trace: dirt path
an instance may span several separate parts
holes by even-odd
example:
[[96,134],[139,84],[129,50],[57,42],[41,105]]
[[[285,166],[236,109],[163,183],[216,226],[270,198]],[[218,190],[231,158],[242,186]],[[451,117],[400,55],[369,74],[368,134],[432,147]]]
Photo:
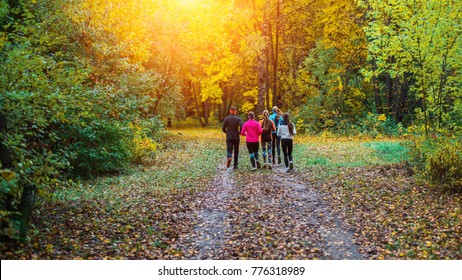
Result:
[[224,251],[225,245],[225,229],[229,228],[229,226],[226,222],[227,216],[227,209],[230,198],[234,191],[234,182],[230,179],[231,175],[232,169],[226,169],[220,168],[218,171],[219,173],[212,182],[209,189],[202,197],[200,205],[200,209],[197,214],[198,220],[199,222],[195,229],[196,235],[196,240],[195,244],[198,248],[196,255],[191,258],[195,259],[212,259]]
[[329,210],[329,206],[316,191],[305,184],[300,180],[296,173],[285,173],[283,167],[277,165],[272,171],[264,170],[252,172],[246,168],[247,162],[243,162],[239,170],[226,169],[223,165],[218,166],[216,176],[206,191],[199,198],[198,206],[194,214],[198,221],[194,232],[184,237],[195,247],[194,253],[190,259],[362,259],[363,257],[358,251],[358,247],[352,242],[352,235],[335,215]]
[[314,189],[311,189],[301,182],[296,176],[282,176],[278,178],[282,183],[293,189],[303,200],[307,205],[308,208],[313,210],[314,214],[313,216],[314,224],[319,225],[317,229],[318,232],[322,237],[324,244],[323,243],[324,254],[335,260],[347,260],[362,259],[363,257],[359,252],[358,248],[352,241],[353,236],[342,223],[329,209],[328,205]]

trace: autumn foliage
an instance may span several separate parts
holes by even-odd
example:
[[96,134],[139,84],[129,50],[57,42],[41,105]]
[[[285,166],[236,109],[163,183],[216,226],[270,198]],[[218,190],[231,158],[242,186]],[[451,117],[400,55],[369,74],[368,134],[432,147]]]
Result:
[[[182,140],[172,140],[163,127],[169,121],[175,127],[213,127],[219,125],[227,115],[231,106],[236,106],[242,118],[251,110],[259,114],[275,105],[290,114],[299,131],[325,140],[331,137],[354,137],[387,141],[392,137],[401,139],[403,144],[377,144],[382,156],[387,159],[389,150],[400,151],[399,162],[406,162],[406,167],[424,187],[415,189],[393,186],[394,191],[417,194],[426,203],[439,191],[456,195],[462,190],[462,104],[461,100],[462,76],[462,2],[457,0],[415,0],[411,4],[403,0],[254,0],[250,1],[214,0],[61,0],[29,1],[9,0],[0,2],[0,214],[2,244],[26,243],[34,239],[33,247],[44,247],[35,237],[45,229],[59,235],[59,230],[48,225],[47,218],[73,223],[54,204],[65,203],[64,208],[77,215],[88,216],[96,202],[89,198],[84,204],[88,209],[75,209],[63,197],[87,184],[87,180],[157,167],[160,154],[192,148]],[[154,246],[160,250],[153,253],[114,251],[116,255],[130,258],[183,257],[166,239],[181,229],[170,229],[172,214],[163,208],[148,218],[163,221],[146,230],[159,232],[159,237],[136,237],[140,246]],[[371,258],[459,258],[452,238],[447,244],[429,237],[428,242],[443,249],[419,250],[400,247],[390,253],[377,250],[365,253]],[[331,172],[332,152],[313,159],[308,151],[299,155],[300,161],[322,167]],[[56,245],[46,241],[45,250],[35,255],[29,246],[25,255],[11,253],[12,257],[57,258]],[[66,237],[59,239],[76,250],[64,257],[101,257],[79,247],[79,240]],[[196,172],[173,173],[172,185],[195,185]],[[83,239],[92,238],[94,244],[106,248],[106,237],[91,236],[93,229],[78,229]],[[288,257],[326,257],[314,249],[306,251],[296,247]],[[258,256],[253,248],[244,248],[246,253],[222,256],[271,258],[273,250]],[[124,230],[116,234],[138,231],[128,220],[113,221]],[[359,239],[378,237],[385,228],[379,226]],[[179,199],[196,194],[196,190],[168,194]],[[219,149],[212,145],[199,163],[207,165],[207,158]],[[156,195],[142,195],[153,204],[165,203]],[[111,202],[103,201],[104,214],[110,216]],[[328,181],[327,188],[345,187],[341,183]],[[369,165],[381,166],[391,163],[377,160]],[[201,136],[195,135],[187,139],[197,144]],[[123,205],[117,210],[126,213],[132,210]],[[432,229],[421,236],[436,234],[439,229]],[[37,222],[37,228],[29,227],[31,219]],[[217,135],[206,139],[221,141]],[[400,238],[387,240],[391,242],[403,242]],[[145,205],[139,205],[147,211],[153,210]],[[300,240],[290,240],[299,247]],[[116,238],[117,244],[127,241]],[[435,217],[437,210],[428,211]],[[339,143],[348,138],[336,138]]]

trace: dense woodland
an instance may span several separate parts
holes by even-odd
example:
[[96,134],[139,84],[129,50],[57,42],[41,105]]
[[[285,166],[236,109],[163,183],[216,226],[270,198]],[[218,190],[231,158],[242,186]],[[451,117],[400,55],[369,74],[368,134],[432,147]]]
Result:
[[379,137],[406,137],[410,150],[409,165],[434,186],[460,191],[462,187],[462,1],[454,0],[170,0],[1,0],[0,5],[0,156],[0,214],[2,239],[25,239],[32,209],[37,197],[52,197],[55,191],[77,184],[79,179],[120,171],[132,164],[141,164],[159,150],[165,122],[170,118],[178,126],[217,126],[234,104],[243,115],[252,109],[258,114],[275,105],[291,115],[301,133]]

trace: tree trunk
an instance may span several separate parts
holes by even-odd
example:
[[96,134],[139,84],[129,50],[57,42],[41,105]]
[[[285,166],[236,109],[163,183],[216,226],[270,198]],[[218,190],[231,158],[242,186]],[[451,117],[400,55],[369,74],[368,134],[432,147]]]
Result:
[[207,100],[206,101],[202,103],[203,110],[204,114],[204,127],[208,127],[209,125],[210,108],[210,102],[211,101]]
[[392,107],[393,101],[393,90],[394,92],[393,86],[393,82],[389,74],[385,74],[385,82],[387,90],[387,113],[391,115],[393,115],[393,105]]
[[[376,112],[379,114],[383,114],[383,105],[380,90],[380,80],[374,75],[372,79],[372,82],[374,97]],[[375,58],[372,63],[373,70],[376,70],[377,68]]]
[[257,61],[258,85],[258,96],[256,110],[256,114],[258,114],[262,112],[263,111],[264,101],[266,90],[267,82],[266,67],[265,62],[262,56],[258,54]]
[[[269,27],[268,37],[267,41],[268,41],[265,54],[266,58],[266,67],[267,79],[266,83],[269,84],[264,88],[266,89],[265,96],[266,97],[265,104],[262,109],[269,108],[270,104],[270,96],[269,77],[270,69],[269,71],[270,62],[270,58],[269,60],[270,54],[270,45],[272,40],[271,36],[271,25],[270,23],[268,29]],[[258,112],[258,114],[262,113],[262,111],[260,112]]]
[[261,33],[263,38],[266,42],[263,49],[257,56],[257,62],[258,84],[258,96],[256,110],[256,115],[261,114],[264,109],[265,96],[266,96],[269,89],[268,86],[268,69],[269,65],[268,63],[269,49],[268,51],[269,45],[269,40],[268,33],[269,26],[267,17],[265,13],[262,25],[261,26]]
[[437,128],[439,129],[443,121],[444,104],[443,100],[444,94],[444,88],[447,82],[447,58],[449,50],[448,48],[443,58],[443,61],[441,67],[441,72],[440,76],[438,89],[437,94],[437,106],[439,106],[438,111],[438,117]]
[[398,120],[400,116],[400,100],[402,92],[402,82],[397,78],[396,77],[393,81],[394,86],[392,87],[395,89],[393,99],[392,105],[393,111],[393,116],[395,121],[398,122]]
[[[20,181],[20,183],[23,187],[23,189],[19,206],[19,214],[17,209],[13,206],[15,198],[13,195],[7,193],[5,201],[6,210],[10,212],[17,212],[13,215],[14,221],[19,221],[20,229],[19,236],[21,241],[24,242],[26,241],[27,233],[35,202],[37,189],[34,185]],[[2,168],[7,169],[14,170],[14,167],[10,151],[7,148],[4,144],[4,139],[2,138],[0,142],[0,156]],[[3,135],[7,132],[7,119],[5,115],[1,114],[0,117],[0,134]]]
[[[4,144],[5,138],[4,140],[3,135],[5,135],[7,131],[7,119],[6,115],[2,114],[0,114],[0,134],[2,137],[0,143],[0,155],[1,165],[3,169],[8,169],[13,171],[14,167],[10,151],[7,148]],[[15,212],[18,210],[13,206],[15,198],[12,194],[8,193],[7,192],[5,199],[5,207],[7,211],[11,212]]]
[[373,86],[374,98],[376,110],[378,114],[382,114],[383,112],[383,106],[381,97],[380,92],[380,86],[378,78],[374,77],[373,80]]
[[12,169],[13,167],[13,163],[10,152],[6,147],[4,144],[3,134],[4,136],[7,130],[7,119],[6,115],[2,114],[0,114],[0,135],[2,135],[2,138],[0,142],[0,158],[2,166],[2,168],[8,169]]
[[280,106],[279,102],[280,104],[278,89],[277,85],[278,79],[278,66],[279,40],[280,18],[280,2],[281,1],[277,0],[276,15],[276,22],[275,37],[275,41],[273,51],[273,83],[272,87],[273,89],[273,106]]
[[223,115],[222,105],[221,107],[220,104],[218,104],[216,105],[217,109],[218,122],[222,122],[224,120]]
[[231,87],[229,101],[229,106],[227,108],[226,112],[224,112],[226,117],[231,107],[232,105],[233,107],[234,95],[235,91],[234,86],[232,89]]
[[399,98],[398,115],[396,121],[398,123],[403,121],[405,115],[407,115],[410,109],[410,107],[408,103],[408,97],[410,85],[410,81],[411,75],[409,74],[405,74],[403,78],[403,82],[401,84],[400,96]]
[[35,185],[32,185],[28,183],[23,183],[23,191],[21,197],[20,205],[19,206],[20,214],[17,218],[20,223],[20,237],[21,241],[26,242],[27,233],[29,226],[30,219],[32,215],[33,210],[36,198],[37,189]]
[[[268,33],[269,25],[268,12],[270,8],[270,1],[266,0],[264,4],[263,11],[263,18],[261,23],[254,25],[256,31],[260,32],[262,37],[265,42],[263,48],[258,50],[256,61],[256,67],[258,82],[258,89],[257,104],[255,108],[256,114],[260,114],[264,110],[264,106],[265,98],[268,88],[268,70],[266,65],[268,58],[269,52],[268,50],[269,46]],[[255,0],[252,1],[252,2],[255,19],[257,19],[256,13],[256,9]]]
[[425,136],[428,137],[428,133],[429,125],[427,107],[427,95],[425,81],[425,76],[424,71],[422,63],[420,66],[421,74],[421,87],[423,106],[424,120],[425,132]]
[[196,114],[199,120],[202,127],[205,127],[205,125],[202,119],[201,114],[200,107],[197,96],[197,91],[195,83],[191,81],[190,84],[190,89],[193,94],[194,101],[196,106]]

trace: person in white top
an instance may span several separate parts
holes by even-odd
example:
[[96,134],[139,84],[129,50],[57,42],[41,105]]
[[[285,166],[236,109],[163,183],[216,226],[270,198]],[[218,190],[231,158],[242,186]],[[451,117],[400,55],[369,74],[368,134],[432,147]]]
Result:
[[293,144],[294,135],[296,134],[295,124],[291,123],[289,118],[289,114],[286,113],[282,115],[283,119],[279,126],[277,130],[277,136],[281,138],[281,147],[283,151],[284,161],[286,167],[286,171],[289,172],[293,170],[293,160],[292,156]]

